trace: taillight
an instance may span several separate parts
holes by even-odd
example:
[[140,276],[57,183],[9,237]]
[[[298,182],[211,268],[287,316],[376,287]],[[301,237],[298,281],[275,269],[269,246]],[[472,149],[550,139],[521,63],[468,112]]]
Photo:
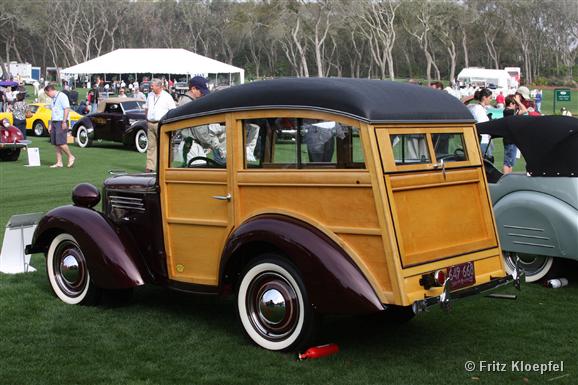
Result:
[[445,282],[446,278],[446,271],[444,270],[437,270],[434,274],[433,276],[437,287],[442,287]]
[[427,290],[433,287],[443,287],[447,276],[446,270],[441,270],[441,269],[434,272],[423,274],[420,280],[419,279],[419,284]]

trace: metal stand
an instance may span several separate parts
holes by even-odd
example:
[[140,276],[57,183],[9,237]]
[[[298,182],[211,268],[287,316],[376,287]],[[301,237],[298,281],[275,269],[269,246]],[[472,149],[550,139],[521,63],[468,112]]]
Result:
[[29,214],[15,215],[11,216],[6,227],[0,257],[0,272],[10,274],[36,271],[36,269],[29,265],[31,255],[24,253],[25,246],[31,242],[35,228],[43,213],[31,213]]

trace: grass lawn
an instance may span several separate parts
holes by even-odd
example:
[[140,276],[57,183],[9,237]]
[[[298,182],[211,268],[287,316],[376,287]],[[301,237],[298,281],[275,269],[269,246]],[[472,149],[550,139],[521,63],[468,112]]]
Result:
[[[34,255],[31,263],[39,272],[16,275],[0,274],[0,384],[216,384],[501,384],[546,384],[575,384],[578,375],[576,322],[578,290],[578,273],[567,274],[571,285],[557,290],[526,284],[516,301],[500,300],[478,297],[455,303],[453,311],[447,314],[436,308],[403,325],[380,324],[373,319],[346,317],[327,318],[320,331],[319,343],[339,343],[340,353],[323,359],[299,362],[294,354],[272,353],[249,344],[243,336],[233,311],[234,305],[230,299],[186,295],[154,287],[139,287],[129,305],[119,307],[83,307],[66,305],[52,296],[46,275],[43,255]],[[18,162],[0,162],[0,223],[5,225],[10,215],[48,210],[56,206],[69,203],[71,190],[79,182],[90,182],[100,187],[110,169],[138,172],[144,170],[145,156],[116,144],[103,142],[87,149],[72,148],[78,160],[73,169],[51,169],[46,167],[54,162],[54,151],[45,138],[33,138],[33,145],[40,148],[42,167],[25,168],[25,153]],[[564,361],[564,372],[539,373],[511,370],[511,361],[541,364]],[[494,361],[507,364],[504,372],[465,371],[466,361]],[[517,293],[513,286],[498,290],[503,293]],[[496,158],[501,151],[497,144]]]

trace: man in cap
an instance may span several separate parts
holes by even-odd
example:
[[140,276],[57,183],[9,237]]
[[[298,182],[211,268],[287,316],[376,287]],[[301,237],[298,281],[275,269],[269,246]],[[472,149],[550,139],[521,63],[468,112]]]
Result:
[[192,101],[208,94],[209,92],[207,85],[207,79],[201,76],[195,76],[189,80],[189,90],[179,98],[178,106],[181,106]]
[[[226,145],[225,138],[225,128],[217,124],[211,124],[209,125],[204,125],[182,130],[183,140],[180,145],[179,150],[182,155],[185,164],[187,164],[188,160],[197,157],[205,157],[207,151],[212,151],[214,155],[214,160],[219,163],[224,164],[225,160]],[[207,79],[201,76],[195,76],[189,80],[189,90],[179,99],[178,106],[181,106],[209,94],[207,83]],[[197,161],[194,163],[201,163],[204,161]]]

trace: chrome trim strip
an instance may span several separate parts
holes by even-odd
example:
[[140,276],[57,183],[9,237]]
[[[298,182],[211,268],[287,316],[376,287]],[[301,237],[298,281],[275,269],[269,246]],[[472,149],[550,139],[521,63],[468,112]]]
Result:
[[506,235],[510,236],[514,236],[526,238],[539,239],[545,240],[549,240],[552,238],[546,237],[529,235],[514,233],[509,233]]
[[515,241],[513,242],[514,244],[523,245],[532,246],[548,248],[555,248],[555,246],[551,245],[538,244],[534,243],[526,242]]
[[537,231],[544,232],[544,229],[531,228],[527,227],[519,226],[507,225],[503,225],[504,228],[509,228],[513,229],[526,230]]
[[147,211],[143,208],[137,207],[126,206],[116,205],[111,205],[112,208],[117,209],[138,210],[136,211]]

